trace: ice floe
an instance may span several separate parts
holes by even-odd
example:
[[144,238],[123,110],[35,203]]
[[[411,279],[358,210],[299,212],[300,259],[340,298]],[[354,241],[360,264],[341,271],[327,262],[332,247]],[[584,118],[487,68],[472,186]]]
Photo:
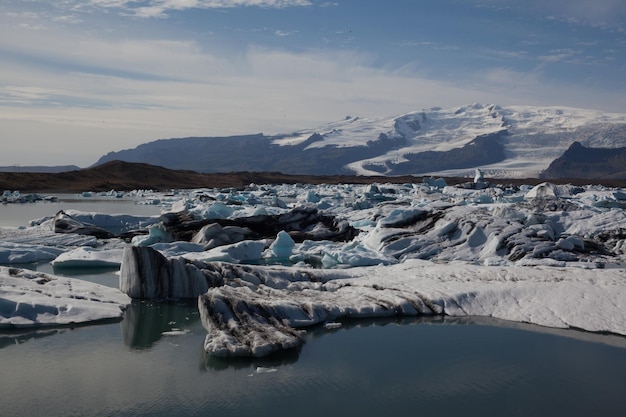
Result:
[[[6,264],[28,259],[52,263],[57,267],[83,267],[120,266],[120,290],[130,298],[158,300],[196,299],[206,332],[205,351],[218,356],[260,356],[301,345],[306,327],[316,325],[333,327],[341,324],[341,319],[403,315],[484,316],[551,327],[573,328],[626,335],[626,214],[621,206],[626,199],[624,190],[589,185],[585,187],[545,183],[534,186],[494,185],[487,182],[479,171],[472,180],[455,187],[436,177],[405,184],[252,185],[242,190],[205,189],[189,191],[168,197],[171,209],[156,217],[145,219],[66,212],[61,216],[69,227],[57,234],[50,218],[26,229],[0,229],[0,262]],[[99,234],[111,225],[122,225],[122,233]]]
[[131,301],[129,297],[116,289],[76,279],[61,277],[22,269],[6,267],[0,267],[0,328],[43,326],[53,326],[86,323],[107,319],[117,319],[122,317],[124,309]]
[[64,252],[50,262],[56,268],[82,268],[119,267],[122,261],[123,249],[117,249],[99,250],[88,247],[81,247],[65,252]]

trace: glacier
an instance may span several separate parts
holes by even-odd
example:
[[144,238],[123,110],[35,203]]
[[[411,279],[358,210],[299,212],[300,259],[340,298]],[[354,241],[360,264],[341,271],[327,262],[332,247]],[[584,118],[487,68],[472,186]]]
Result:
[[[286,174],[333,175],[340,174],[373,175],[434,175],[450,177],[470,177],[476,169],[481,169],[489,178],[538,178],[576,142],[587,148],[626,148],[626,116],[622,114],[555,106],[518,106],[475,103],[452,108],[426,108],[399,115],[376,117],[349,117],[317,127],[269,136],[262,134],[226,137],[204,137],[161,139],[130,149],[110,153],[99,159],[98,164],[118,160],[147,163],[173,169],[190,169],[201,172],[221,172],[248,171],[251,167],[260,172],[280,172]],[[220,153],[212,152],[219,147]]]
[[[162,216],[146,218],[68,211],[69,229],[57,230],[54,216],[33,223],[30,227],[0,228],[0,261],[13,266],[0,268],[0,326],[15,327],[60,325],[123,317],[130,299],[148,299],[164,302],[180,299],[195,299],[207,334],[203,349],[215,356],[263,356],[302,345],[307,327],[340,327],[342,319],[428,315],[489,317],[555,328],[572,328],[626,336],[626,236],[625,191],[596,185],[577,186],[546,183],[535,185],[490,184],[479,171],[464,184],[449,187],[444,178],[427,177],[416,183],[251,185],[242,189],[179,190],[175,201],[163,207]],[[64,278],[21,269],[22,263],[49,262],[56,268],[85,268],[120,267],[119,289],[105,288],[73,278]],[[107,227],[120,225],[134,233],[102,234]]]

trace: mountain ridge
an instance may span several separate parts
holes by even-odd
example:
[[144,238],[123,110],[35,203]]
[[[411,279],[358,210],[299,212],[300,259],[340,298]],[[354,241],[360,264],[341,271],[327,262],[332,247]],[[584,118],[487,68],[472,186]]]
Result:
[[[94,167],[59,173],[0,172],[0,190],[18,190],[24,193],[37,192],[56,193],[80,193],[84,191],[102,192],[111,191],[150,190],[167,191],[175,189],[212,188],[236,188],[241,189],[253,184],[334,184],[413,183],[422,182],[425,177],[411,176],[354,176],[340,175],[326,176],[290,175],[274,172],[200,173],[188,170],[174,170],[146,164],[121,161],[111,161]],[[606,179],[598,181],[590,181],[586,179],[563,178],[551,181],[560,184],[571,184],[576,185],[597,184],[609,187],[626,187],[626,179]],[[506,187],[524,184],[535,185],[546,180],[537,178],[487,179],[486,180]],[[444,177],[447,185],[470,184],[472,179],[464,177]]]
[[579,178],[587,179],[602,178],[626,178],[626,147],[614,148],[592,148],[583,146],[581,143],[576,141],[564,152],[562,156],[552,162],[548,168],[543,172],[541,177],[550,179],[569,178],[575,175]]
[[261,133],[226,137],[202,137],[161,139],[143,144],[131,149],[110,152],[99,159],[95,166],[108,161],[121,160],[159,165],[171,169],[187,169],[207,173],[248,171],[253,172],[278,172],[295,175],[440,175],[449,177],[472,176],[475,169],[479,167],[488,177],[505,178],[537,178],[576,141],[588,147],[626,147],[626,115],[571,108],[485,105],[475,104],[449,109],[435,107],[393,117],[373,118],[350,117],[312,129],[305,129],[287,134],[268,136]]

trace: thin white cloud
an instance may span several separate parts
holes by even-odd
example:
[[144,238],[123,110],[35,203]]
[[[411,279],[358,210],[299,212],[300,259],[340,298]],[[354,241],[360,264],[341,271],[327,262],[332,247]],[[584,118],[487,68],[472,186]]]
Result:
[[75,9],[118,9],[123,12],[143,18],[167,18],[171,12],[193,9],[222,9],[242,7],[279,8],[309,6],[313,4],[308,0],[152,0],[147,2],[135,0],[88,0],[84,1],[76,1],[73,7]]
[[545,55],[539,56],[540,60],[546,63],[554,63],[569,60],[576,56],[580,54],[580,52],[569,48],[563,49],[557,49],[549,51],[549,53]]
[[[16,16],[0,16],[0,48],[3,52],[3,62],[0,68],[0,121],[3,137],[19,139],[23,154],[2,150],[0,165],[69,163],[86,166],[108,151],[128,148],[157,138],[243,134],[261,132],[272,134],[313,127],[342,118],[348,114],[366,117],[393,115],[435,106],[452,107],[473,102],[508,104],[545,104],[592,108],[610,111],[625,111],[626,99],[617,88],[615,92],[587,90],[581,85],[547,83],[544,71],[550,63],[584,58],[578,50],[554,49],[542,55],[545,62],[520,50],[486,52],[492,56],[530,62],[535,68],[526,72],[517,67],[490,68],[477,74],[458,72],[456,79],[442,80],[420,75],[420,65],[408,64],[399,68],[376,68],[377,56],[331,45],[327,49],[291,51],[259,46],[225,52],[207,42],[187,38],[167,39],[167,32],[142,33],[142,39],[125,33],[90,31],[91,15],[76,13],[88,23],[84,25],[54,25],[53,19],[43,20],[50,27],[33,30],[20,26]],[[90,0],[79,2],[86,7],[125,13],[147,5],[155,7],[153,16],[193,7],[272,7],[305,6],[309,1],[167,1]],[[52,160],[49,152],[28,155],[41,147],[42,137],[61,153]],[[425,50],[447,46],[427,39],[417,44]],[[32,24],[50,14],[26,14],[24,23]],[[63,7],[59,16],[74,16]],[[78,5],[78,1],[68,0],[60,4]],[[426,62],[426,54],[419,60]]]
[[482,6],[486,5],[501,8],[507,8],[515,11],[521,14],[530,14],[534,15],[538,18],[551,18],[577,25],[589,25],[597,27],[610,28],[624,28],[626,21],[626,3],[622,0],[528,0],[522,1],[500,0],[471,0],[476,4]]

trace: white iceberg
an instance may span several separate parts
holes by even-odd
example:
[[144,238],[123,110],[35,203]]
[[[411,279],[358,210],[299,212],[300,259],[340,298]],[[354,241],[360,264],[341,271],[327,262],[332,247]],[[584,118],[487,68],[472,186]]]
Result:
[[57,276],[15,268],[0,267],[0,328],[65,325],[94,322],[100,320],[121,318],[126,307],[131,301],[129,297],[116,289],[85,281]]
[[41,261],[50,261],[60,255],[65,250],[56,247],[31,244],[0,241],[0,264],[18,264],[33,263]]
[[50,262],[56,268],[60,267],[65,268],[91,268],[114,267],[120,267],[123,254],[123,249],[117,249],[99,250],[88,247],[81,247],[63,253]]
[[300,346],[302,342],[300,328],[348,317],[353,318],[427,315],[470,316],[484,316],[557,328],[575,328],[596,332],[607,332],[626,335],[626,287],[623,282],[624,270],[581,269],[575,275],[566,270],[547,267],[484,267],[457,263],[437,265],[427,261],[414,260],[387,267],[374,267],[335,271],[295,271],[291,268],[248,268],[246,273],[255,275],[260,283],[254,286],[248,278],[244,286],[233,284],[211,288],[198,299],[201,317],[208,334],[205,341],[206,352],[220,356],[263,356],[278,350]]

